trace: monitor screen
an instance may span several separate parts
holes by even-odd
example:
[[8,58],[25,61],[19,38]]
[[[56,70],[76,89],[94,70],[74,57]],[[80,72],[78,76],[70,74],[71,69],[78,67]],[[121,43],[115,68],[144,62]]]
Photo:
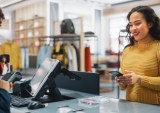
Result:
[[30,89],[29,93],[34,97],[35,97],[39,94],[39,95],[43,95],[41,94],[38,93],[43,93],[42,92],[43,89],[44,91],[44,85],[46,85],[48,81],[47,81],[50,76],[53,74],[50,74],[54,71],[60,71],[56,68],[59,66],[59,61],[55,59],[47,58],[42,62],[42,63],[31,80],[29,86],[30,84]]

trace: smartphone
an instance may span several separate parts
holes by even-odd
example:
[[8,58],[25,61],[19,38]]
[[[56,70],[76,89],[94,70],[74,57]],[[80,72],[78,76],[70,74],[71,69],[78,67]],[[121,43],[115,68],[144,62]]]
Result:
[[110,74],[111,72],[112,76],[116,76],[119,77],[124,75],[118,71],[111,71]]
[[14,72],[12,73],[8,73],[4,75],[3,76],[1,79],[9,82],[13,82],[14,83],[16,81],[20,81],[22,78],[22,76],[20,72]]
[[116,76],[118,77],[123,76],[123,74],[119,72],[117,72]]

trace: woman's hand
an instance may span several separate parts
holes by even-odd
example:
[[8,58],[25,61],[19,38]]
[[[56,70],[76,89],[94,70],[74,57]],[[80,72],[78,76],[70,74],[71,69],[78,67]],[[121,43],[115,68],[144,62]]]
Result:
[[125,82],[125,77],[123,76],[116,77],[118,76],[115,77],[116,82],[120,84],[124,84]]
[[8,92],[13,86],[13,84],[9,82],[2,80],[0,80],[0,88],[3,89],[7,90]]
[[136,72],[125,70],[125,74],[124,75],[119,77],[115,77],[115,79],[119,84],[123,84],[132,85],[130,84],[140,83],[141,79],[141,76],[136,74],[134,73]]
[[136,74],[135,72],[131,71],[125,70],[124,79],[125,77],[125,83],[129,85],[131,84],[140,83],[141,80],[141,76]]

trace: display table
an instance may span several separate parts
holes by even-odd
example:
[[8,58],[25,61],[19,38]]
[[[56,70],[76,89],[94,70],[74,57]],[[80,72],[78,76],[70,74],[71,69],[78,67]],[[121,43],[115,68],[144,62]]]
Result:
[[[60,89],[62,90],[59,91],[63,92],[64,95],[69,95],[77,98],[75,99],[62,101],[50,103],[47,104],[45,108],[38,109],[34,110],[28,110],[26,107],[20,108],[11,107],[11,113],[72,113],[74,109],[83,109],[83,111],[75,112],[78,113],[159,113],[160,107],[160,105],[152,105],[140,103],[135,102],[131,102],[123,100],[114,99],[112,98],[108,98],[109,100],[108,102],[99,104],[96,106],[84,106],[79,104],[78,101],[80,98],[96,96],[94,95],[89,94],[73,91]],[[58,108],[60,106],[67,106],[69,107],[64,107]]]

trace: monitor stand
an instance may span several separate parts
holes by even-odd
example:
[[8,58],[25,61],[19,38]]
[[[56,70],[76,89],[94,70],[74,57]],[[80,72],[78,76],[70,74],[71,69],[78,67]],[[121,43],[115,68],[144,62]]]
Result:
[[46,91],[44,96],[39,98],[40,99],[33,98],[32,100],[38,101],[43,103],[47,103],[61,101],[63,100],[63,97],[60,92],[58,88],[56,86],[55,81],[54,79],[52,83],[51,83],[49,88],[48,89],[47,87],[48,91],[47,93]]
[[[53,80],[51,84],[47,85],[48,92],[45,92],[45,95],[41,96],[43,97],[37,98],[33,98],[33,100],[38,101],[44,103],[55,102],[65,100],[74,99],[74,98],[66,96],[62,96],[59,90],[56,85],[55,80],[55,79],[58,74],[56,75],[54,75]],[[64,68],[60,70],[62,71],[61,72],[68,76],[70,80],[78,80],[82,79],[80,77],[76,75]]]

